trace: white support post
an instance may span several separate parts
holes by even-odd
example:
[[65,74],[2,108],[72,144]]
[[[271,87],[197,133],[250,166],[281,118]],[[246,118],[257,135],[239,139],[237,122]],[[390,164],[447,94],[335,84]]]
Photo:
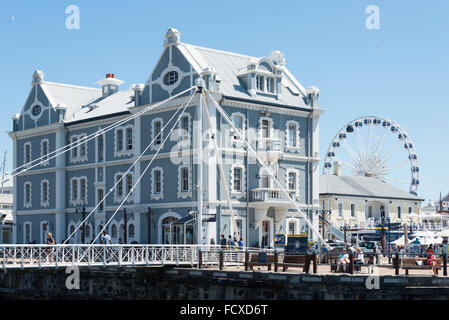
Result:
[[39,246],[38,249],[38,258],[39,256],[38,261],[38,266],[40,270],[41,266],[41,246]]
[[198,115],[197,124],[197,168],[197,183],[198,187],[197,192],[197,229],[197,244],[203,244],[203,231],[202,233],[203,225],[202,221],[203,207],[203,179],[202,175],[203,167],[203,144],[202,137],[202,105],[203,87],[198,86],[198,107],[197,111]]
[[123,251],[122,253],[123,247],[121,246],[119,247],[118,258],[118,265],[121,266],[122,258]]
[[148,244],[145,248],[146,256],[146,265],[149,265],[149,255]]

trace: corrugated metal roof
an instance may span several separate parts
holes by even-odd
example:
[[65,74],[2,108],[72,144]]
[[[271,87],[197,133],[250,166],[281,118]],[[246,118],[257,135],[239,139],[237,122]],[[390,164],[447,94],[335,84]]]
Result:
[[338,176],[329,174],[320,176],[319,183],[319,194],[325,194],[342,195],[366,197],[371,197],[392,199],[405,199],[415,201],[421,201],[424,200],[407,192],[396,188],[384,182],[372,177],[356,176]]

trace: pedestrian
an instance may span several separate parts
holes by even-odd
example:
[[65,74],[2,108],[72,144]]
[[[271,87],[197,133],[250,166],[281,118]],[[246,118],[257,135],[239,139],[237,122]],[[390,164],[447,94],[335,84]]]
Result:
[[240,251],[242,251],[244,247],[244,244],[242,236],[238,242],[238,247]]
[[123,242],[121,238],[118,239],[118,244],[123,244]]
[[106,230],[103,230],[103,234],[101,238],[101,243],[104,244],[112,244],[111,238],[110,237],[107,233]]
[[[56,243],[53,237],[51,232],[48,232],[47,236],[47,240],[46,241],[47,245],[51,245],[52,246],[56,244]],[[47,248],[47,258],[48,258],[50,263],[53,262],[53,257],[52,259],[53,253],[53,248],[51,247],[49,248]]]
[[431,244],[426,251],[427,255],[426,265],[428,265],[432,267],[432,270],[434,274],[434,276],[438,277],[438,264],[434,255],[433,248]]
[[232,250],[232,248],[234,245],[234,243],[230,234],[229,237],[227,244],[227,248],[230,250]]
[[364,261],[364,255],[360,247],[358,247],[357,249],[356,247],[356,252],[354,261],[355,267],[355,271],[357,272],[361,272],[361,265],[363,265]]
[[226,242],[225,235],[223,234],[221,234],[221,238],[220,243],[222,249],[225,249],[226,247]]

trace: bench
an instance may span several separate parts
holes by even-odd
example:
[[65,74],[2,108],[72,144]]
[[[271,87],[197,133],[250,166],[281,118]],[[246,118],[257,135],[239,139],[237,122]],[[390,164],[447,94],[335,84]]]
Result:
[[302,267],[304,272],[306,272],[306,269],[307,255],[284,255],[284,257],[283,262],[277,265],[282,266],[283,271],[285,272],[288,268],[289,267],[297,267],[301,268]]
[[[338,255],[329,255],[328,260],[331,268],[331,272],[350,272],[350,262],[345,265],[340,265],[340,270],[337,270],[338,266],[339,266],[337,263],[338,259]],[[355,272],[357,267],[360,267],[360,271],[362,267],[367,267],[368,274],[369,273],[373,273],[373,256],[364,256],[364,260],[363,264],[355,264],[354,262],[353,269]]]
[[[417,270],[428,270],[432,269],[433,266],[425,264],[427,260],[427,258],[414,257],[403,257],[402,260],[401,264],[401,268],[405,270],[405,274],[408,275],[410,269]],[[436,258],[437,266],[436,264],[437,271],[437,275],[442,266],[442,258]],[[424,265],[419,265],[418,266],[417,261],[422,261]]]
[[274,264],[274,255],[266,255],[266,262],[260,262],[259,258],[259,254],[251,254],[250,260],[248,263],[249,268],[250,268],[252,271],[254,266],[268,266],[268,271],[271,271],[271,265]]

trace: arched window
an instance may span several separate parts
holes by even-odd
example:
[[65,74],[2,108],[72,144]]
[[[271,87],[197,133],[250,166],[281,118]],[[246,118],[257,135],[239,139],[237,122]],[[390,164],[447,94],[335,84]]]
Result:
[[171,242],[172,237],[171,223],[177,220],[175,217],[167,217],[167,218],[163,220],[162,227],[162,239],[164,244],[170,244]]
[[85,237],[90,238],[91,236],[91,228],[89,224],[88,223],[85,227]]
[[114,223],[111,227],[111,237],[113,238],[117,238],[117,227]]
[[128,234],[130,238],[134,238],[135,235],[134,224],[130,224],[128,227]]

